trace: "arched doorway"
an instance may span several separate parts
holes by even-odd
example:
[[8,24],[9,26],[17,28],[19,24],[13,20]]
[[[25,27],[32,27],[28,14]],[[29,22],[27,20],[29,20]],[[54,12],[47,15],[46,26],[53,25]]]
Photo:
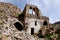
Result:
[[48,25],[47,21],[45,21],[44,20],[43,25]]
[[17,29],[20,31],[24,30],[23,29],[23,27],[21,23],[17,22],[15,23],[14,24],[14,25],[16,28]]

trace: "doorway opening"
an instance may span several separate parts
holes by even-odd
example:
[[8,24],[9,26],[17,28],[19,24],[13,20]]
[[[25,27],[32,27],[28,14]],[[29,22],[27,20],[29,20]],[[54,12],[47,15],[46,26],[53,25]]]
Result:
[[35,34],[34,33],[34,28],[31,28],[31,35]]
[[47,21],[44,21],[43,24],[44,26],[48,24]]

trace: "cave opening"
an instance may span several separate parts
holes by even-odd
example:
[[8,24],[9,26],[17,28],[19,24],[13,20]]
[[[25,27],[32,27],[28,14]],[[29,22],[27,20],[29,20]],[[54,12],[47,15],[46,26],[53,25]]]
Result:
[[23,29],[23,27],[21,23],[17,22],[15,23],[14,24],[15,28],[19,30],[20,31],[24,30]]

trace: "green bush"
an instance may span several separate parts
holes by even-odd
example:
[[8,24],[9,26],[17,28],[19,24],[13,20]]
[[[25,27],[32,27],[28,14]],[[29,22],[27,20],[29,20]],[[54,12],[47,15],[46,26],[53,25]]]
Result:
[[57,40],[60,40],[60,38],[57,38]]
[[50,40],[50,39],[52,35],[53,34],[48,34],[44,37]]

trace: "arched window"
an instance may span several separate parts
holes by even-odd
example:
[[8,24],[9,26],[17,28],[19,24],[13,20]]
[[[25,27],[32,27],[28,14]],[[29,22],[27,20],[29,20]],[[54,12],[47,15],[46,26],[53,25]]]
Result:
[[43,25],[47,25],[47,21],[45,21],[44,20]]
[[29,14],[34,14],[35,16],[35,12],[31,9],[29,9]]
[[21,25],[19,22],[16,22],[15,24],[14,22],[14,26],[20,31],[24,30],[23,29],[22,23]]
[[37,26],[37,21],[35,21],[35,26]]

